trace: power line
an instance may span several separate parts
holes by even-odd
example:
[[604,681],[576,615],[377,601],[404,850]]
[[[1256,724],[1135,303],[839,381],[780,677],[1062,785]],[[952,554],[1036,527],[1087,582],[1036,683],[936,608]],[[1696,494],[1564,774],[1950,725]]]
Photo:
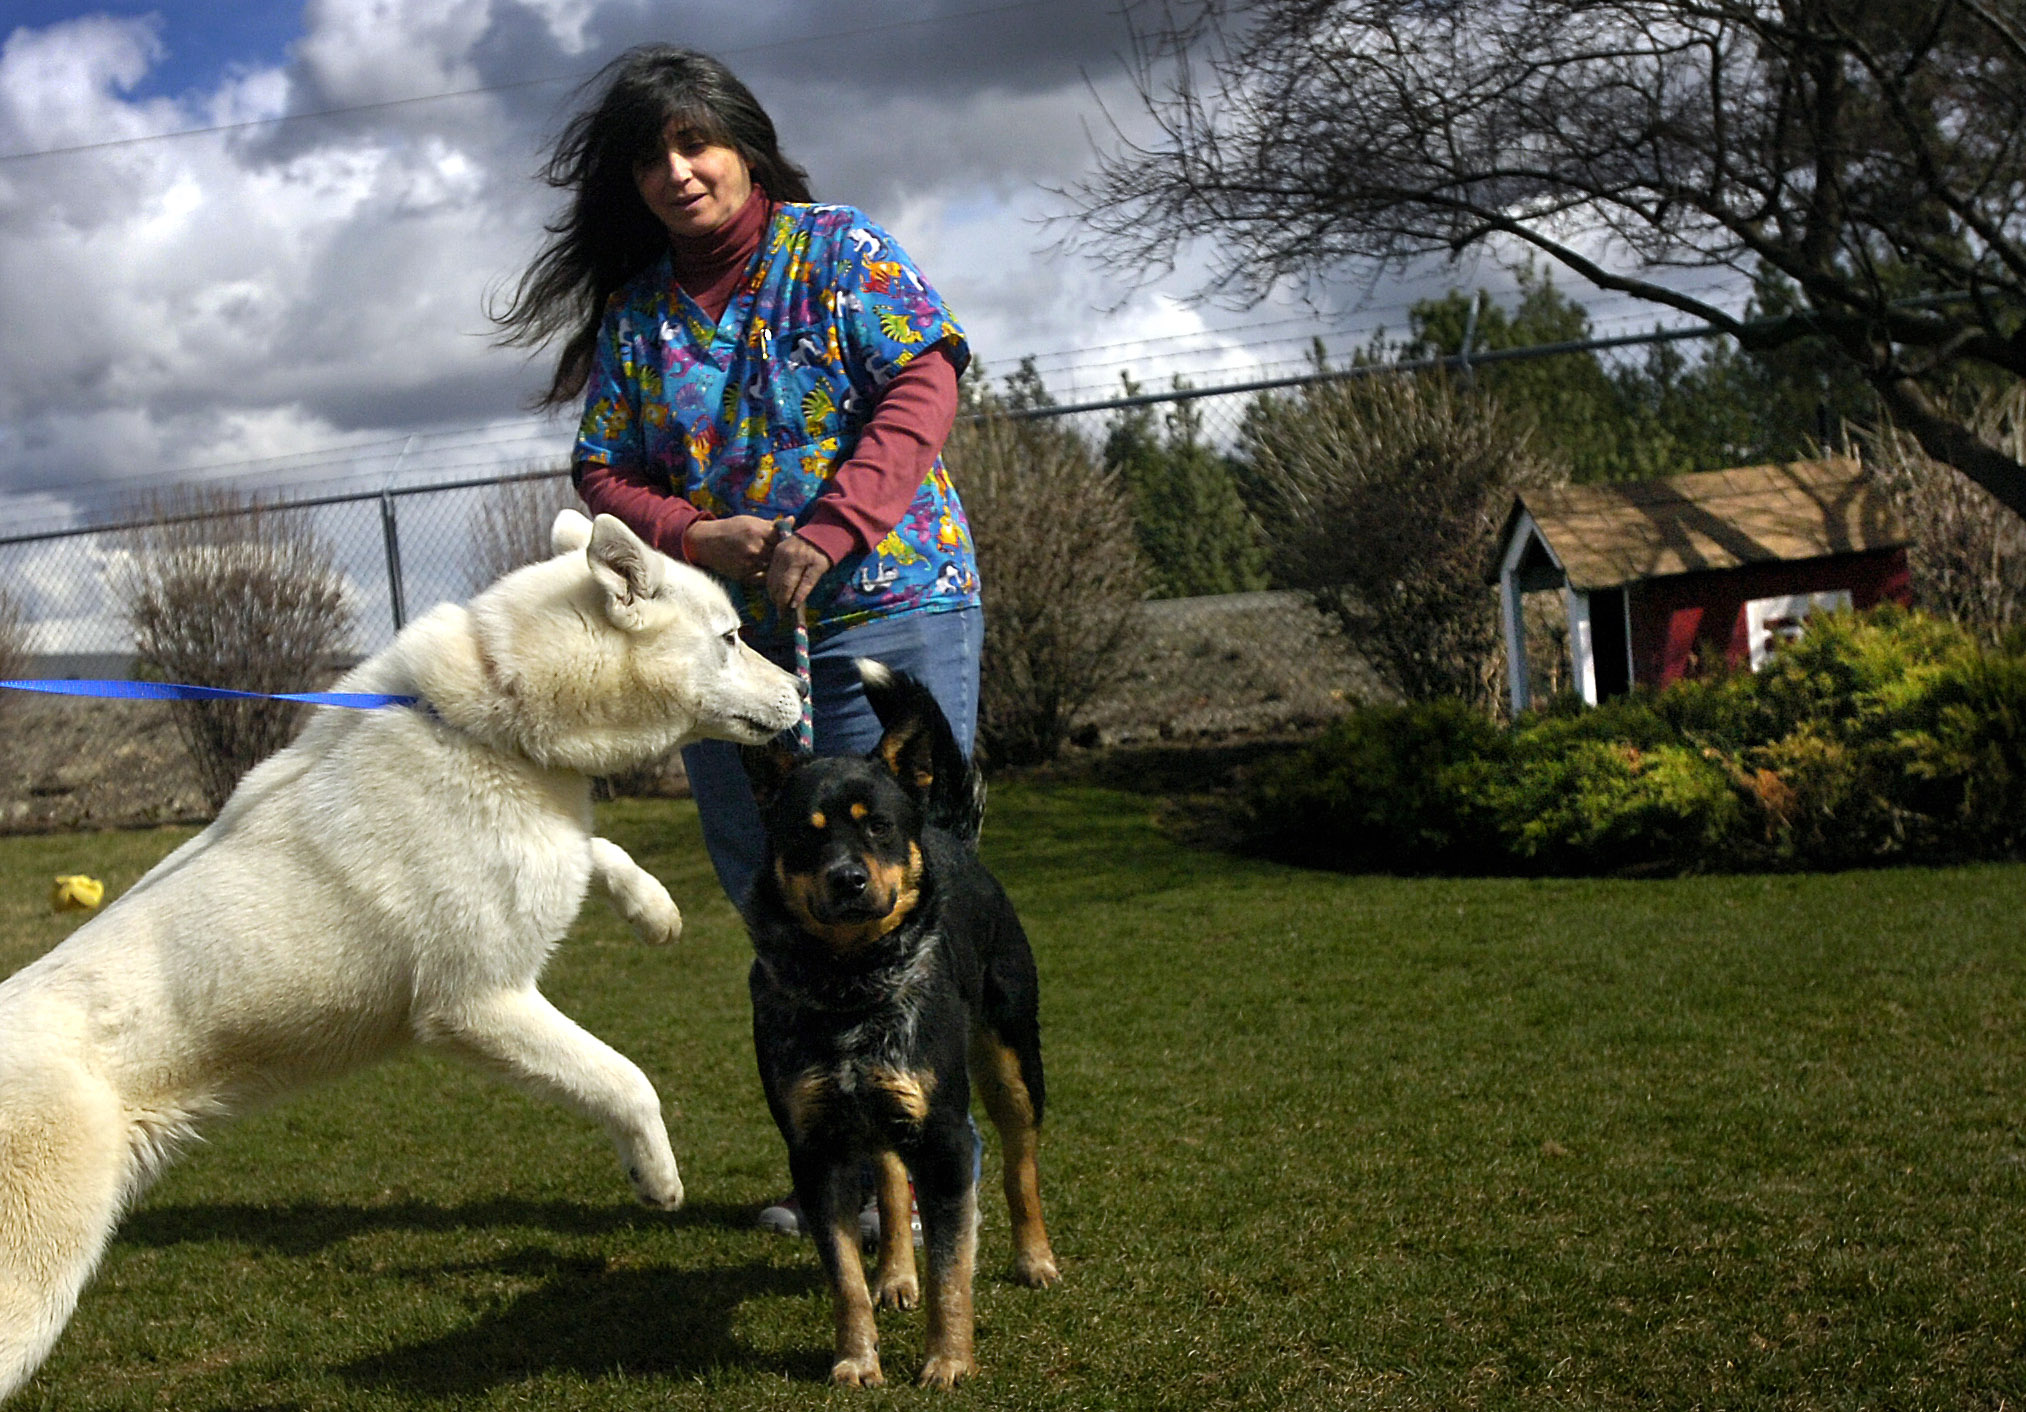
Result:
[[[1354,327],[1330,330],[1317,327],[1324,321],[1321,314],[1299,315],[1089,346],[1024,355],[1017,362],[1034,362],[1037,372],[1078,381],[1084,372],[1111,371],[1132,360],[1128,359],[1086,356],[1121,349],[1148,347],[1147,359],[1186,358],[1262,348],[1296,341],[1290,337],[1261,337],[1221,343],[1209,341],[1235,334],[1250,334],[1269,329],[1308,324],[1314,336],[1328,340],[1350,338],[1368,340],[1383,331],[1389,316],[1409,314],[1426,299],[1361,308],[1355,311],[1359,321]],[[1650,313],[1637,311],[1593,319],[1591,329],[1620,326],[1650,317]],[[1699,296],[1731,289],[1731,281],[1714,280],[1682,287],[1680,293]],[[1165,353],[1153,351],[1152,345],[1200,339],[1199,346]],[[1327,350],[1341,356],[1345,348]]]
[[[278,490],[335,487],[386,475],[406,465],[414,476],[433,476],[496,465],[517,446],[536,454],[573,431],[569,424],[535,419],[516,423],[486,424],[312,448],[276,455],[171,468],[166,474],[187,483],[209,480],[243,481],[258,473],[267,476]],[[1178,359],[1242,351],[1226,344],[1172,355],[1166,366],[1148,370],[1146,383],[1162,388],[1133,398],[1090,399],[1072,404],[1096,408],[1175,400],[1174,379],[1227,371],[1217,368],[1176,366]],[[1300,382],[1314,367],[1310,353],[1253,361],[1246,380],[1235,386],[1247,389],[1263,379]],[[76,491],[73,482],[44,482],[10,487],[10,497]],[[1604,349],[1656,342],[1651,334],[1593,338],[1589,346]],[[1326,359],[1351,357],[1368,346],[1361,340],[1322,349]],[[1499,362],[1520,349],[1473,353],[1471,363]],[[1187,390],[1191,397],[1231,390],[1232,384],[1219,383]],[[1718,336],[1713,330],[1701,329],[1682,333],[1667,332],[1665,339]],[[1057,376],[1057,386],[1073,398],[1082,383]],[[127,487],[109,486],[97,494],[113,498],[132,493]],[[317,480],[313,472],[348,467],[350,471]],[[1555,352],[1581,351],[1575,344],[1547,345]],[[468,459],[474,452],[498,452],[492,460]],[[1241,348],[1271,347],[1264,339]],[[366,462],[394,463],[366,469]]]
[[[1222,370],[1216,365],[1235,359],[1254,362],[1257,374],[1312,364],[1314,343],[1320,343],[1324,360],[1339,360],[1372,350],[1371,339],[1378,327],[1319,333],[1314,342],[1290,337],[1250,340],[1240,343],[1213,344],[1158,354],[1144,360],[1119,359],[1042,369],[1047,381],[1074,389],[1090,381],[1115,382],[1117,373],[1126,372],[1142,385],[1169,382],[1178,377],[1202,376]],[[1642,316],[1630,315],[1596,320],[1591,327],[1591,335],[1602,338],[1610,330],[1642,321]],[[1265,357],[1261,350],[1286,349],[1283,357]]]
[[[487,423],[426,433],[407,434],[369,441],[334,444],[270,456],[168,468],[163,474],[185,481],[244,479],[255,471],[284,476],[297,475],[331,467],[357,465],[366,461],[401,461],[404,447],[419,472],[430,469],[427,458],[458,454],[487,447],[507,448],[519,444],[537,446],[574,428],[559,425],[552,430],[533,430],[545,424],[539,420],[499,425]],[[9,495],[56,493],[76,489],[72,481],[26,484],[7,489]],[[490,437],[482,435],[491,429],[509,433]],[[437,444],[418,447],[412,445],[426,439]]]
[[[1000,413],[1011,420],[1030,420],[1258,392],[1378,375],[1468,369],[1494,364],[1601,351],[1638,345],[1732,336],[1726,330],[1708,323],[1656,329],[1649,332],[1579,339],[1524,346],[1364,364],[1285,377],[1254,379],[1246,382],[1141,395],[1080,404],[1044,406]],[[1915,308],[1958,302],[1975,297],[1964,292],[1947,292],[1892,301],[1895,308]],[[1743,322],[1744,329],[1773,327],[1786,322],[1787,316],[1762,316]]]
[[[597,70],[547,76],[297,113],[64,146],[0,154],[0,163],[93,152],[197,136],[212,135],[396,109],[564,83],[580,83],[594,76]],[[722,56],[733,57],[814,43],[824,43],[1057,4],[1062,0],[1015,0],[951,13],[742,46],[719,51]]]
[[[267,456],[166,467],[165,474],[182,480],[237,479],[254,472],[293,477],[328,468],[357,465],[365,461],[408,460],[418,473],[442,471],[441,458],[490,448],[539,447],[575,432],[568,419],[533,418],[509,423],[484,423],[311,447]],[[1235,344],[1216,344],[1166,353],[1145,373],[1148,381],[1160,382],[1217,369],[1178,366],[1186,360],[1243,353],[1280,344],[1293,344],[1296,339],[1261,340]],[[1353,339],[1351,343],[1324,344],[1325,357],[1345,357],[1360,350],[1368,330],[1356,329],[1321,336]],[[1118,365],[1093,363],[1050,372],[1058,382],[1074,387],[1083,380],[1078,374],[1115,371]],[[1301,366],[1308,362],[1307,352],[1297,356],[1254,360],[1257,374]],[[54,493],[75,488],[71,481],[21,484],[7,490],[10,495]],[[469,468],[483,463],[465,461],[455,468]],[[1137,340],[1115,346],[1132,346]]]
[[1037,407],[999,413],[1011,420],[1035,420],[1223,396],[1272,391],[1306,385],[1378,375],[1465,369],[1497,363],[1599,351],[1642,343],[1657,343],[1722,335],[1722,331],[1708,324],[1639,334],[1575,340],[1465,354],[1452,354],[1353,366],[1282,377],[1258,378],[1239,383],[1167,391],[1086,403]]
[[[1312,328],[1323,320],[1315,313],[1240,324],[1212,326],[1167,335],[1151,335],[1143,338],[1022,355],[1021,362],[1033,361],[1037,366],[1066,358],[1077,358],[1107,351],[1194,339],[1203,339],[1293,325],[1307,325]],[[1409,309],[1408,305],[1385,306],[1385,311]]]
[[[1293,360],[1260,365],[1256,375],[1243,381],[1040,407],[1006,415],[1025,420],[1084,414],[1285,389],[1299,386],[1386,373],[1403,373],[1487,366],[1507,362],[1603,351],[1631,346],[1724,336],[1722,331],[1706,324],[1511,348],[1374,363],[1273,376],[1272,368],[1296,365]],[[433,480],[392,488],[388,493],[402,494],[469,489],[507,480],[534,479],[557,473],[561,468],[495,476],[487,479],[445,483]],[[313,503],[332,504],[369,497],[379,491],[334,492],[336,487],[366,478],[363,472],[316,483],[334,490]],[[454,472],[475,471],[498,466],[496,461],[466,460],[432,464],[426,469],[431,478]],[[443,456],[468,451],[487,443],[451,444],[439,448]],[[126,492],[124,487],[106,487],[101,499],[115,499]],[[308,489],[314,486],[298,483],[292,489]]]
[[[502,451],[515,446],[540,448],[572,431],[567,419],[532,418],[509,423],[485,423],[315,447],[275,455],[170,468],[167,475],[192,480],[242,480],[255,471],[271,473],[282,486],[299,489],[312,484],[343,485],[410,463],[416,475],[481,469],[498,461],[442,460],[492,448]],[[1233,344],[1213,344],[1156,355],[1146,379],[1157,384],[1193,375],[1215,374],[1223,369],[1181,366],[1187,362],[1297,343],[1294,338],[1264,338]],[[1064,350],[1054,355],[1029,355],[1037,358],[1142,345],[1234,331],[1249,331],[1309,322],[1309,316],[1292,316],[1243,325],[1099,345],[1094,350]],[[1279,386],[1282,370],[1313,369],[1311,352],[1294,356],[1253,359],[1247,386],[1264,378]],[[1714,329],[1691,331],[1662,330],[1663,336],[1596,337],[1589,346],[1602,350],[1684,338],[1722,336]],[[1322,340],[1349,338],[1355,341],[1322,347],[1325,359],[1349,357],[1367,349],[1376,326],[1319,334]],[[1086,363],[1049,371],[1073,398],[1085,373],[1118,371],[1117,361]],[[10,496],[54,494],[77,489],[68,481],[18,485],[5,491]],[[337,467],[360,467],[363,462],[388,460],[396,465],[376,471],[356,469],[321,482],[308,481],[307,473]],[[1646,318],[1646,312],[1634,311],[1597,320],[1593,331]],[[1472,363],[1501,362],[1513,349],[1495,356],[1481,350],[1471,356]],[[1132,399],[1096,399],[1077,406],[1135,405]],[[1144,401],[1174,400],[1172,390],[1145,394]],[[1190,391],[1192,395],[1208,395],[1230,387],[1223,384]],[[1711,284],[1685,289],[1690,294],[1724,286]],[[1548,345],[1556,352],[1579,351],[1574,345]],[[132,493],[124,488],[107,488],[105,495],[115,496]],[[1390,312],[1412,306],[1388,305],[1375,312]]]
[[[1376,375],[1455,370],[1634,346],[1724,336],[1723,331],[1707,324],[1511,348],[1364,364],[1278,376],[1259,376],[1240,382],[1038,407],[1000,414],[1014,420],[1039,420],[1274,391]],[[370,500],[379,494],[401,496],[482,489],[507,482],[538,480],[560,475],[562,470],[534,470],[447,482],[434,478],[451,472],[497,468],[497,462],[467,461],[433,466],[431,480],[372,490],[339,491],[335,488],[362,477],[338,477],[322,482],[332,493],[280,500],[279,508],[320,508]],[[105,525],[86,525],[0,537],[0,547],[105,532]],[[106,487],[96,501],[108,503],[130,493],[123,487]],[[311,489],[315,486],[299,484],[294,489]]]
[[[450,437],[465,438],[477,433],[495,431],[509,434],[484,440],[457,440],[450,444],[456,448],[537,440],[545,434],[545,430],[561,432],[561,425],[551,426],[551,419],[542,418],[502,424],[481,423],[429,432],[404,434],[360,442],[343,443],[262,457],[173,468],[168,472],[173,475],[202,475],[216,472],[259,467],[305,470],[358,458],[349,453],[386,448],[410,448],[418,440]],[[306,457],[327,457],[293,469],[281,463]]]
[[[554,478],[562,473],[553,471],[534,471],[453,482],[429,483],[372,491],[343,493],[277,502],[272,508],[296,511],[327,508],[370,501],[385,496],[397,498],[489,488],[508,484]],[[168,521],[157,517],[120,523],[79,525],[0,537],[0,548],[47,541],[119,533],[147,527],[154,524],[211,518],[210,512],[199,511],[169,517]]]

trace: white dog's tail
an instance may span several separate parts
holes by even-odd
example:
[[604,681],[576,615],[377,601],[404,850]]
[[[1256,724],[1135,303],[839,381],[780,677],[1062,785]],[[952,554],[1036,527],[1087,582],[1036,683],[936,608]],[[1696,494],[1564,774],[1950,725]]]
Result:
[[0,1401],[14,1393],[39,1367],[73,1312],[80,1293],[100,1260],[126,1195],[131,1156],[118,1101],[111,1091],[79,1073],[7,1073],[0,1087]]

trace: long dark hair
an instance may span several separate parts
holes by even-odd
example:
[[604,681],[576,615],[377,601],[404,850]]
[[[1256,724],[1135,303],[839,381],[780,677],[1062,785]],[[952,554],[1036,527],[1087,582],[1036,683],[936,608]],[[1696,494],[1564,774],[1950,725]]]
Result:
[[550,186],[573,194],[568,208],[545,228],[551,237],[519,281],[504,312],[491,313],[505,345],[538,348],[565,336],[550,386],[534,405],[545,408],[567,404],[582,394],[592,365],[596,337],[608,297],[662,254],[669,232],[641,201],[633,177],[637,165],[663,157],[670,122],[690,129],[707,142],[735,148],[756,182],[775,200],[810,201],[806,171],[782,155],[773,122],[749,89],[718,60],[698,51],[655,43],[627,50],[584,85],[598,96],[568,121],[541,176]]

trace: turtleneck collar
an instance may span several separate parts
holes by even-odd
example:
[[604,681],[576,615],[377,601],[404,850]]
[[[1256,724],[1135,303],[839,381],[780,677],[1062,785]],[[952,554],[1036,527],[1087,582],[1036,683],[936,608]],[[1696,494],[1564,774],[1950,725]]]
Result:
[[678,284],[714,317],[722,313],[737,282],[763,238],[774,203],[756,182],[748,199],[733,216],[716,229],[699,236],[669,236],[673,274]]

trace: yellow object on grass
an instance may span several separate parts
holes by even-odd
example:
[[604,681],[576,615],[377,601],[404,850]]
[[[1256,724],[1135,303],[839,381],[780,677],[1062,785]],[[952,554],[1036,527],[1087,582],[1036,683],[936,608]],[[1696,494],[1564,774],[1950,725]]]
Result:
[[87,911],[96,909],[103,899],[105,889],[102,881],[83,875],[65,875],[55,878],[51,896],[52,909],[59,912],[78,910]]

